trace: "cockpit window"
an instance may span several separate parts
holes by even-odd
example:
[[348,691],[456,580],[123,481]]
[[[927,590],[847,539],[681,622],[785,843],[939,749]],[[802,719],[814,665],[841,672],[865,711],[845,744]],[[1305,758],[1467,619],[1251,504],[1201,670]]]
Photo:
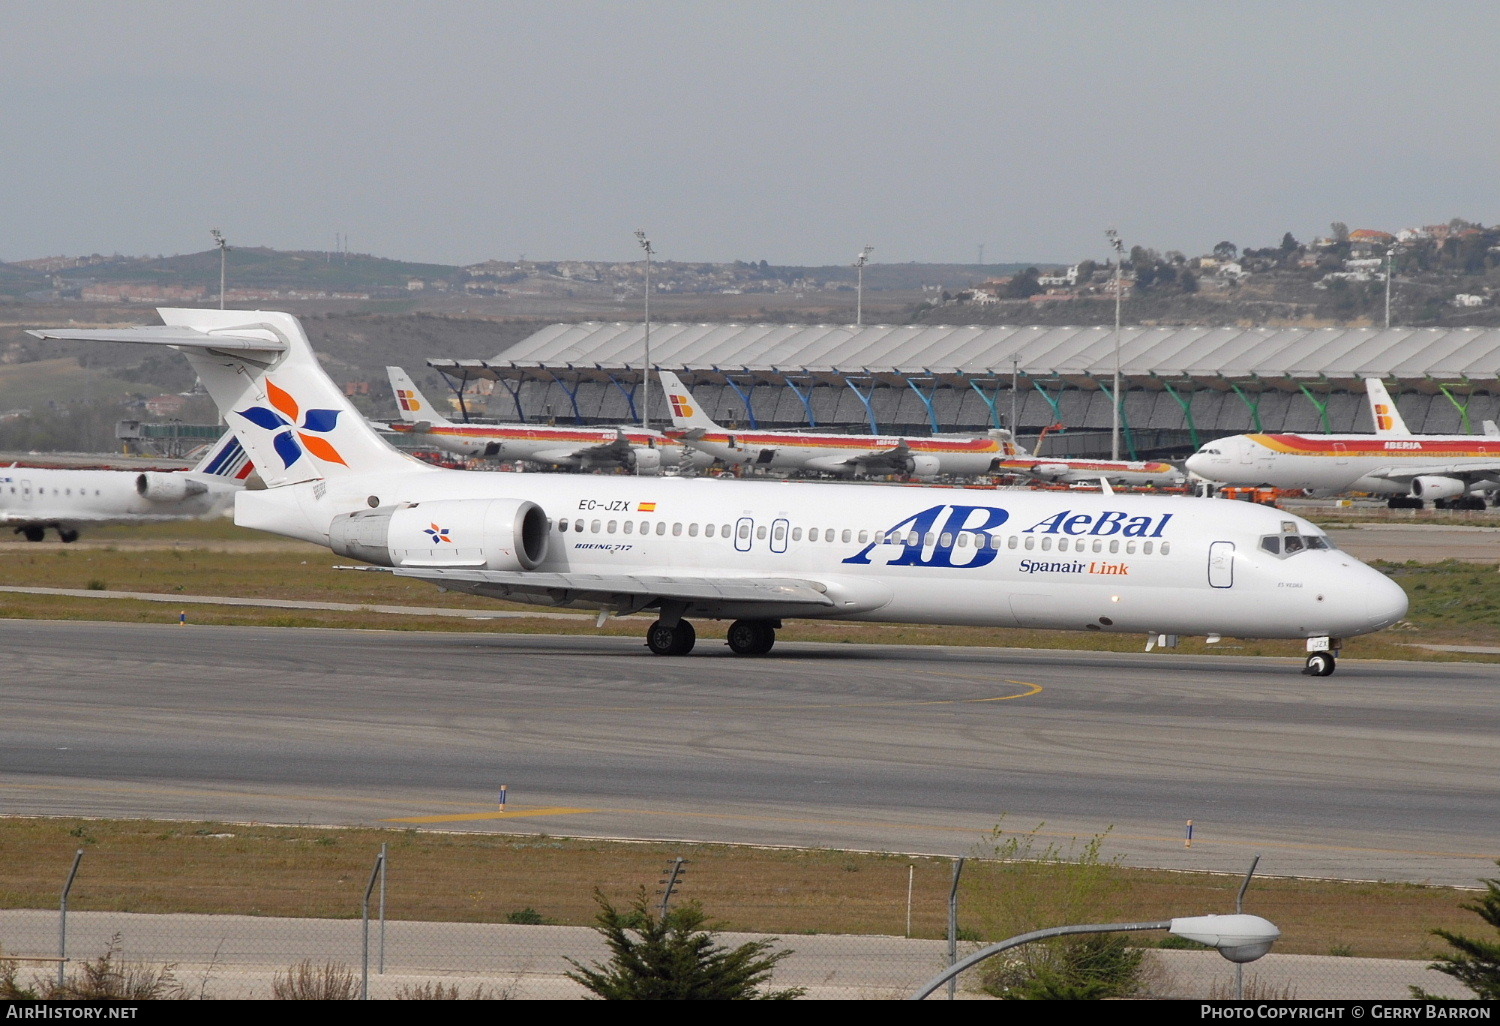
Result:
[[1285,533],[1278,535],[1270,535],[1260,538],[1260,546],[1264,551],[1280,557],[1287,557],[1311,550],[1331,550],[1337,547],[1326,536]]

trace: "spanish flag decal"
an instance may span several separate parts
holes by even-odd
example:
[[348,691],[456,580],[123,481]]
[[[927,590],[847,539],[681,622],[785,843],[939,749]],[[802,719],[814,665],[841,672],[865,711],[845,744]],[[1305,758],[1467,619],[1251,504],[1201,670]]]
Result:
[[643,502],[638,504],[638,512],[655,512],[656,508],[656,502]]

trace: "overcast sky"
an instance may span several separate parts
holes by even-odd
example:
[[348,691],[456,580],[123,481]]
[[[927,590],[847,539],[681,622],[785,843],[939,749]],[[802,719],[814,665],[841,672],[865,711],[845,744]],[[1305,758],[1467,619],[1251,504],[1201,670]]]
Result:
[[1330,221],[1391,230],[1460,216],[1488,224],[1500,220],[1499,5],[1492,0],[1188,2],[797,0],[550,0],[538,2],[8,0],[0,38],[1,260],[85,253],[170,254],[208,249],[213,225],[235,245],[324,250],[343,232],[354,250],[410,260],[465,263],[494,258],[635,260],[634,228],[645,227],[660,259],[847,264],[868,243],[875,262],[973,262],[982,243],[986,262],[1105,257],[1104,228],[1116,225],[1128,243],[1199,254],[1223,239],[1257,247],[1327,232]]

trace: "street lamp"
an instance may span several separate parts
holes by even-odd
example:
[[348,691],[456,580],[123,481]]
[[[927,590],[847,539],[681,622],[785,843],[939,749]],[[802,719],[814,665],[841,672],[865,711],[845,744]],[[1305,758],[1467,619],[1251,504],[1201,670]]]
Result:
[[1105,233],[1116,254],[1114,283],[1115,299],[1115,321],[1113,341],[1114,353],[1114,363],[1112,405],[1112,460],[1118,461],[1120,457],[1121,399],[1120,393],[1121,383],[1121,350],[1120,346],[1122,286],[1121,277],[1124,249],[1122,240],[1116,230],[1111,227]]
[[641,413],[641,422],[643,430],[649,430],[650,384],[651,363],[650,342],[651,325],[650,302],[652,287],[651,269],[654,250],[643,229],[637,229],[634,234],[645,253],[646,265],[644,313],[644,349],[643,394]]
[[873,251],[873,246],[866,245],[857,257],[854,264],[857,270],[857,293],[856,326],[862,326],[862,293],[863,269],[868,260],[869,256]]
[[1225,959],[1237,963],[1253,961],[1265,955],[1281,934],[1279,928],[1262,917],[1239,913],[1226,915],[1211,915],[1170,919],[1165,921],[1067,926],[1045,929],[1017,936],[985,948],[954,964],[924,985],[909,1000],[923,1000],[950,979],[992,956],[1027,943],[1062,936],[1085,934],[1166,930],[1174,935],[1216,948]]
[[1392,291],[1393,259],[1397,246],[1393,244],[1387,248],[1386,256],[1385,295],[1385,316],[1384,320],[1386,329],[1391,328],[1391,303]]
[[218,228],[211,228],[211,234],[221,255],[221,275],[219,299],[221,310],[225,308],[225,291],[226,259],[229,248],[226,239]]

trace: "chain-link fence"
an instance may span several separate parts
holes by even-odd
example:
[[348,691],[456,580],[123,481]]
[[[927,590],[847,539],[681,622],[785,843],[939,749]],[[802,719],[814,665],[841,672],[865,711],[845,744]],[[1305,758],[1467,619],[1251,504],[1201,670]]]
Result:
[[[0,957],[17,959],[21,977],[55,979],[108,952],[118,961],[170,967],[185,997],[271,998],[274,982],[299,963],[340,967],[351,997],[431,996],[433,985],[456,989],[460,997],[580,998],[587,992],[566,976],[575,960],[588,966],[609,957],[603,937],[588,925],[600,906],[594,883],[563,879],[534,894],[508,889],[480,876],[443,887],[374,852],[329,854],[290,844],[284,856],[222,860],[209,849],[190,889],[168,877],[161,861],[92,851],[72,867],[78,870],[61,908],[0,910]],[[877,929],[857,934],[784,930],[774,935],[725,928],[717,937],[725,945],[774,938],[773,949],[792,951],[776,968],[771,987],[804,987],[808,998],[895,999],[909,996],[950,965],[950,949],[964,956],[983,946],[971,933],[941,939],[964,918],[957,899],[954,918],[930,887],[920,905],[911,900],[914,866],[892,866],[907,888],[874,902],[864,919]],[[1420,961],[1274,953],[1244,968],[1239,993],[1253,999],[1397,999],[1409,997],[1412,984],[1444,996],[1467,997],[1464,988]],[[1213,951],[1149,949],[1140,974],[1141,996],[1188,999],[1234,998],[1236,969]],[[818,903],[817,882],[789,876],[779,885],[741,896],[727,921],[801,923],[799,915]],[[671,865],[642,899],[658,910],[669,902],[702,898],[680,874],[667,894]],[[982,997],[987,962],[963,974],[954,992],[959,999]],[[718,916],[735,874],[722,867],[709,911]],[[239,908],[240,914],[140,911],[140,908]],[[628,906],[631,891],[617,882],[611,900]],[[837,874],[856,871],[835,863],[822,872]],[[55,879],[69,879],[69,864],[60,864]],[[929,875],[952,865],[937,859]]]

